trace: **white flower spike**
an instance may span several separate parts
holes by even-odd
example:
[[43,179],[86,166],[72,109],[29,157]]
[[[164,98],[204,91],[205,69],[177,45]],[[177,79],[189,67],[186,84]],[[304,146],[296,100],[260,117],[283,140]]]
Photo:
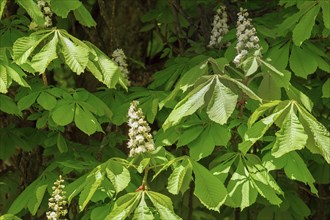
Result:
[[48,205],[50,210],[46,214],[47,219],[52,220],[63,220],[67,219],[65,217],[68,212],[66,208],[67,203],[64,189],[65,187],[63,184],[64,180],[63,180],[61,175],[60,175],[58,180],[55,181],[53,186],[52,189],[53,190],[51,198],[49,200]]
[[129,140],[127,145],[130,150],[129,156],[132,157],[135,155],[142,153],[153,151],[155,148],[153,138],[151,134],[150,133],[151,130],[148,124],[145,120],[145,117],[143,113],[141,108],[138,108],[139,101],[132,101],[130,107],[128,111],[128,117],[129,135]]
[[228,33],[228,27],[227,23],[228,19],[225,6],[221,6],[218,10],[217,8],[217,13],[214,17],[213,23],[212,24],[213,28],[211,32],[210,41],[208,47],[213,48],[220,48],[222,39],[225,34]]
[[233,62],[238,66],[243,62],[247,54],[253,52],[258,49],[260,48],[259,43],[259,39],[256,35],[256,30],[252,24],[252,22],[251,24],[252,19],[248,18],[249,15],[246,9],[244,9],[240,8],[240,12],[236,15],[238,15],[237,26],[237,30],[236,34],[238,41],[236,47],[235,47],[237,51],[237,56],[235,57]]
[[118,66],[123,75],[123,77],[127,82],[128,85],[130,85],[129,75],[128,66],[126,60],[127,59],[122,49],[116,49],[112,54],[113,59],[114,61]]

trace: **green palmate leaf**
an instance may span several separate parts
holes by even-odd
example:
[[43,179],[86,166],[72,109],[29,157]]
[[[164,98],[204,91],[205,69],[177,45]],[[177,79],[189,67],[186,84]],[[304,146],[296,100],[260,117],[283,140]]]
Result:
[[267,100],[277,100],[281,99],[281,87],[279,87],[276,83],[276,81],[272,78],[270,74],[266,73],[264,73],[263,76],[263,78],[259,86],[258,90],[258,94],[262,99]]
[[291,74],[289,71],[284,70],[280,71],[270,64],[260,59],[260,61],[264,70],[265,73],[269,74],[269,76],[273,79],[273,83],[277,85],[278,87],[282,87],[286,89],[290,86],[290,82]]
[[35,102],[37,98],[40,93],[38,92],[34,92],[30,94],[29,94],[26,96],[25,96],[18,101],[18,107],[21,111],[22,110],[29,108],[34,102],[35,104]]
[[210,119],[220,124],[225,124],[230,116],[234,110],[236,106],[238,95],[234,94],[230,89],[226,87],[220,82],[219,78],[216,78],[214,88],[210,102],[208,104],[207,109],[207,113]]
[[330,3],[326,1],[321,1],[320,4],[322,8],[323,19],[324,25],[327,29],[330,29],[330,16],[328,12],[330,11]]
[[240,160],[240,161],[237,168],[235,172],[232,176],[229,182],[227,187],[228,191],[228,194],[233,202],[234,207],[240,207],[241,210],[249,206],[255,202],[258,194],[258,192],[255,187],[249,176],[249,172],[248,171],[244,166],[242,162],[242,160]]
[[92,27],[96,26],[96,22],[95,21],[89,12],[83,4],[82,4],[77,8],[73,10],[75,18],[79,21],[78,22],[81,24],[88,27]]
[[177,143],[177,146],[180,147],[186,145],[190,143],[198,137],[203,131],[203,125],[201,124],[197,124],[199,125],[191,126],[189,127],[182,132],[180,136],[179,134],[179,139]]
[[63,18],[67,18],[69,12],[78,8],[83,4],[78,0],[63,1],[61,0],[51,0],[51,8],[54,13],[59,16]]
[[330,165],[330,150],[329,146],[330,140],[330,133],[321,123],[317,121],[315,117],[313,116],[306,110],[301,106],[297,105],[300,115],[300,120],[303,124],[305,130],[308,135],[307,143],[306,147],[313,153],[321,154]]
[[212,77],[211,79],[201,84],[194,89],[182,100],[177,104],[166,120],[163,125],[164,130],[165,129],[169,128],[169,127],[177,124],[184,117],[192,114],[204,105],[205,100],[204,99],[205,94],[207,93],[210,88],[213,81]]
[[286,89],[286,92],[289,98],[297,101],[302,104],[303,104],[304,107],[310,111],[312,110],[314,104],[310,98],[302,92],[300,91],[292,85],[289,85],[288,89]]
[[75,109],[75,104],[73,103],[65,103],[55,108],[52,114],[52,118],[56,124],[61,125],[59,126],[64,126],[72,122],[74,117]]
[[142,193],[141,200],[139,204],[135,210],[133,218],[133,220],[153,220],[154,218],[153,213],[152,215],[151,211],[147,205],[144,198],[146,193],[144,191],[140,192]]
[[106,173],[109,180],[110,180],[114,187],[117,193],[118,193],[123,190],[127,187],[131,179],[130,178],[130,174],[128,170],[122,165],[114,161],[109,161],[107,166],[106,169]]
[[257,60],[257,58],[253,56],[254,57],[250,57],[245,60],[242,64],[244,72],[245,72],[245,76],[247,77],[255,73],[257,70],[259,66]]
[[161,219],[169,219],[174,220],[181,219],[180,217],[175,214],[173,209],[172,202],[170,198],[162,194],[156,192],[150,191],[146,191],[146,193],[153,204],[154,206],[157,210],[159,214]]
[[142,191],[138,191],[140,192],[128,193],[126,194],[116,200],[113,210],[111,211],[109,215],[106,216],[105,220],[111,220],[115,219],[122,220],[127,218],[134,210],[138,204],[141,199]]
[[8,96],[0,94],[0,111],[7,112],[5,113],[21,116],[22,114],[18,108],[15,102]]
[[326,98],[330,98],[330,78],[323,84],[322,89],[322,97]]
[[7,213],[13,214],[17,214],[18,213],[25,208],[28,208],[32,215],[35,215],[42,201],[45,192],[47,187],[47,185],[43,179],[42,180],[42,177],[36,180],[27,187],[15,200],[10,207]]
[[31,63],[32,68],[34,68],[37,72],[41,73],[45,72],[46,69],[50,62],[57,58],[56,48],[57,46],[58,41],[58,37],[57,32],[54,32],[54,36],[51,41],[48,42],[37,54],[33,56]]
[[14,81],[18,83],[20,85],[24,87],[31,87],[28,84],[22,77],[26,75],[25,74],[21,69],[16,66],[12,65],[7,65],[6,68],[7,73],[10,78]]
[[0,218],[0,220],[22,220],[22,219],[14,215],[10,214],[4,214],[6,215],[1,215]]
[[28,58],[35,49],[41,42],[43,40],[47,37],[53,32],[51,31],[37,31],[27,37],[23,37],[16,40],[13,46],[13,57],[15,62],[20,65],[26,63],[26,62]]
[[227,178],[229,172],[233,163],[236,159],[238,154],[234,153],[227,153],[215,159],[215,161],[216,161],[218,165],[217,165],[211,169],[211,173],[218,178],[221,182],[225,182]]
[[[103,83],[109,88],[114,88],[117,82],[123,77],[117,65],[108,57],[100,50],[92,44],[88,42],[85,42],[87,46],[88,46],[95,56],[94,59],[91,59],[88,61],[87,68],[97,79]],[[126,85],[121,85],[125,88],[126,88]]]
[[256,100],[260,102],[262,102],[262,99],[259,97],[250,89],[242,83],[237,80],[230,77],[226,75],[223,75],[219,76],[219,75],[217,76],[221,79],[223,79],[230,82],[235,85],[240,89],[247,95],[252,99]]
[[189,150],[189,154],[192,158],[196,160],[200,160],[202,158],[209,156],[213,151],[216,145],[217,146],[226,146],[231,136],[229,129],[221,125],[213,123],[206,125],[206,127],[202,128],[202,132],[198,137],[198,138],[188,144]]
[[303,50],[303,49],[293,45],[291,52],[290,59],[290,67],[295,74],[296,75],[303,78],[307,78],[308,75],[314,73],[316,70],[318,65],[316,61],[312,55],[310,55],[308,51]]
[[[270,127],[281,115],[288,107],[291,104],[289,103],[280,110],[264,118],[251,126],[251,128],[248,128],[247,132],[245,133],[243,142],[239,144],[239,149],[245,154],[255,142],[261,138]],[[254,115],[251,116],[255,117]]]
[[65,138],[60,134],[62,133],[58,133],[57,138],[57,146],[61,154],[62,153],[67,152],[68,150],[67,144]]
[[75,115],[74,120],[76,125],[80,130],[89,135],[95,133],[100,126],[98,122],[91,112],[87,111],[79,106],[80,105],[76,105],[75,111]]
[[320,10],[320,5],[318,4],[312,8],[301,18],[299,22],[296,26],[293,31],[293,36],[292,36],[294,44],[298,46],[299,46],[306,40],[310,38],[312,29],[314,25],[316,17],[318,14]]
[[189,163],[185,160],[184,162],[174,169],[173,173],[170,176],[168,180],[168,184],[167,188],[169,192],[175,195],[176,195],[180,192],[183,194],[189,187],[190,182],[192,177],[192,168],[190,163]]
[[83,45],[82,41],[80,45],[76,44],[66,37],[65,37],[61,34],[59,35],[62,48],[62,50],[61,51],[65,59],[65,63],[69,66],[72,71],[78,74],[78,75],[82,73],[86,67],[88,62],[88,57],[89,51],[87,47]]
[[35,1],[31,0],[16,0],[16,1],[20,6],[24,8],[29,15],[39,26],[43,26],[45,22],[44,16],[43,15],[40,9],[37,5]]
[[285,166],[284,165],[284,170],[287,176],[291,179],[300,181],[306,183],[310,186],[311,190],[314,194],[317,194],[317,190],[314,185],[315,181],[315,180],[310,172],[307,167],[305,163],[298,153],[294,152],[290,152],[289,154],[288,152],[287,162]]
[[51,110],[56,106],[57,102],[56,98],[52,95],[51,96],[48,92],[44,91],[43,92],[42,91],[37,99],[38,104],[40,104],[43,108],[47,110]]
[[39,185],[35,188],[34,193],[36,194],[32,197],[30,199],[29,204],[28,202],[27,206],[29,210],[32,215],[36,215],[37,212],[41,203],[47,188],[48,184],[42,184],[44,185]]
[[212,210],[219,211],[220,206],[225,202],[227,195],[227,191],[224,185],[223,184],[217,177],[213,176],[211,172],[197,162],[190,160],[192,164],[193,167],[193,171],[195,175],[195,189],[194,193],[199,199],[202,203],[204,205],[209,209]]
[[289,58],[289,56],[290,42],[283,44],[282,43],[275,46],[271,48],[269,54],[269,58],[271,58],[271,64],[281,70],[285,69],[287,66]]
[[6,5],[7,0],[0,0],[0,21],[3,13],[3,11]]
[[84,187],[82,191],[81,192],[79,199],[79,209],[82,211],[86,206],[98,188],[101,184],[104,178],[104,172],[102,168],[102,166],[98,166],[88,175],[85,181]]
[[2,93],[6,93],[8,92],[7,88],[9,87],[10,82],[8,82],[10,79],[7,74],[6,71],[6,70],[5,66],[1,65],[0,66],[0,92]]
[[[207,73],[208,67],[208,61],[203,61],[186,72],[184,74],[180,79],[173,90],[169,96],[160,103],[160,108],[161,108],[168,102],[174,99],[175,97],[179,92],[181,90],[184,92],[194,84],[199,77]],[[204,57],[201,58],[204,59]]]
[[294,111],[293,106],[292,106],[289,112],[283,122],[282,125],[281,129],[277,132],[276,133],[276,140],[272,150],[272,155],[276,157],[280,157],[285,154],[291,151],[303,149],[305,145],[308,137],[305,132],[304,129]]

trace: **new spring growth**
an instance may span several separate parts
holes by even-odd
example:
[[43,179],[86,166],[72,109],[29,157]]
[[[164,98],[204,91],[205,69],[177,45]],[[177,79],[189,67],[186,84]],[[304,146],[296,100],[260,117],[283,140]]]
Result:
[[68,212],[66,207],[67,203],[64,189],[65,187],[63,183],[64,181],[61,175],[60,175],[58,180],[54,181],[54,185],[52,188],[52,195],[50,199],[49,200],[48,204],[50,211],[46,212],[47,219],[54,220],[63,220],[67,219],[65,217],[67,213]]
[[127,59],[122,49],[116,49],[112,54],[113,59],[116,64],[117,64],[120,70],[123,75],[123,77],[127,82],[128,85],[130,85],[130,81],[128,75],[129,75],[128,66],[126,60]]
[[145,120],[145,117],[143,113],[141,108],[138,108],[139,101],[132,101],[128,112],[129,140],[127,145],[130,150],[129,156],[132,157],[135,155],[142,153],[153,151],[155,148],[153,138],[151,134],[150,135],[150,130],[151,130],[148,124]]
[[259,39],[256,35],[256,30],[252,24],[252,22],[251,24],[252,19],[248,18],[249,15],[246,9],[244,9],[240,8],[240,12],[236,15],[238,15],[237,26],[237,30],[236,34],[238,41],[236,47],[235,47],[237,51],[237,56],[235,57],[233,62],[238,66],[243,62],[245,58],[248,53],[252,53],[256,50],[260,48],[259,43]]
[[227,23],[228,19],[225,6],[221,6],[216,12],[217,12],[214,18],[212,25],[213,28],[211,32],[210,41],[208,47],[213,48],[220,48],[221,44],[221,41],[223,37],[228,31],[228,27]]

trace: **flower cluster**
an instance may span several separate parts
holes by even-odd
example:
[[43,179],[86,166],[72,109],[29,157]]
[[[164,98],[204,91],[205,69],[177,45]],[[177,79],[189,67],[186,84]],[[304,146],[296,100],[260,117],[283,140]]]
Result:
[[141,108],[138,108],[139,101],[132,101],[130,107],[128,111],[128,124],[130,128],[129,129],[129,136],[128,147],[130,150],[129,156],[132,157],[135,155],[146,152],[151,151],[155,149],[153,138],[151,134],[150,135],[150,130],[151,130],[148,124],[145,120],[144,118],[145,118]]
[[127,59],[122,49],[116,49],[112,54],[114,61],[119,67],[119,68],[122,73],[125,80],[127,80],[128,86],[130,83],[128,75],[129,74],[128,67],[126,60]]
[[246,9],[241,8],[239,13],[236,15],[238,15],[237,26],[237,30],[236,34],[238,41],[236,46],[237,54],[233,61],[237,66],[241,64],[248,53],[255,51],[255,50],[260,48],[259,43],[259,39],[256,35],[256,30],[252,24],[252,22],[251,24],[252,19],[248,18],[249,15]]
[[53,186],[52,189],[53,190],[51,198],[49,200],[48,205],[50,209],[51,210],[46,213],[47,219],[54,220],[66,219],[65,218],[66,213],[67,215],[67,211],[66,207],[67,203],[65,195],[66,192],[63,190],[65,186],[63,184],[64,180],[63,180],[61,175],[60,175],[58,180],[55,181]]
[[220,44],[223,37],[228,31],[228,27],[227,22],[228,20],[225,6],[221,6],[218,10],[217,8],[217,13],[214,17],[213,24],[212,22],[213,30],[212,28],[210,40],[208,47],[213,48],[220,48]]
[[37,4],[44,16],[45,20],[44,26],[47,27],[53,26],[52,25],[52,12],[50,8],[50,5],[44,0],[38,0]]

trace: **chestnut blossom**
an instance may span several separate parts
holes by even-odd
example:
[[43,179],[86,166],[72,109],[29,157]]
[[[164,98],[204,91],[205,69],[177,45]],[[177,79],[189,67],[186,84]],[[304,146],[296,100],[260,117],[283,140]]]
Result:
[[130,150],[129,156],[132,157],[135,155],[142,153],[153,151],[155,148],[153,138],[151,134],[150,133],[151,130],[148,124],[145,120],[145,117],[143,113],[141,108],[138,108],[139,101],[132,101],[130,107],[128,111],[128,121],[129,131],[128,136],[129,134],[129,140],[127,144],[127,146]]
[[223,37],[228,31],[228,27],[227,22],[228,20],[225,6],[222,6],[216,11],[217,13],[214,17],[213,23],[212,24],[213,28],[211,32],[210,41],[208,47],[213,48],[220,48],[221,44],[221,41]]
[[67,193],[63,190],[65,187],[63,184],[64,180],[63,180],[61,175],[60,175],[58,180],[55,181],[53,186],[52,189],[53,190],[51,198],[49,200],[48,205],[50,210],[46,214],[47,219],[54,220],[64,220],[67,213],[68,212],[66,208],[67,203],[65,193]]
[[256,30],[252,24],[251,21],[253,20],[248,17],[249,15],[246,9],[244,9],[240,8],[240,12],[236,15],[238,15],[237,26],[237,30],[236,34],[238,41],[236,45],[237,56],[235,57],[233,62],[238,66],[243,62],[247,54],[252,53],[256,50],[260,48],[259,43],[259,39],[256,35]]
[[130,85],[130,83],[128,75],[129,75],[128,66],[126,60],[127,58],[124,53],[122,49],[116,49],[112,54],[112,56],[114,61],[118,66],[122,74],[124,79],[126,80],[128,85]]
[[50,7],[49,3],[44,0],[38,0],[37,3],[38,7],[40,8],[42,13],[43,13],[45,20],[44,26],[47,27],[53,26],[52,25],[52,16],[53,14]]

